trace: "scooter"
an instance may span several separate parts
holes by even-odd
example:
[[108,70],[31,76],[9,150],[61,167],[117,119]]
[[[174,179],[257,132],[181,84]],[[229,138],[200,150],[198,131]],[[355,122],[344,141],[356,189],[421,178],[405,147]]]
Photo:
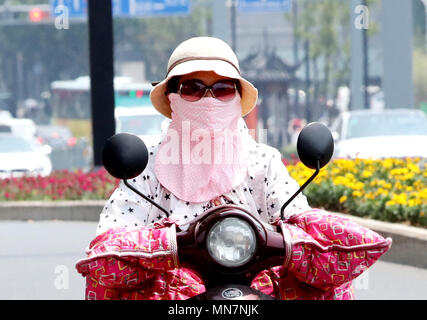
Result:
[[[274,298],[250,287],[251,279],[259,272],[272,266],[282,264],[286,256],[290,254],[290,249],[284,241],[280,227],[275,227],[259,220],[257,216],[240,207],[233,205],[221,205],[210,209],[185,226],[181,226],[177,233],[177,238],[179,259],[182,265],[190,268],[199,274],[205,283],[206,291],[192,298],[194,300],[273,300]],[[104,166],[111,175],[122,180],[126,186],[169,216],[166,210],[132,186],[129,181],[143,172],[148,162],[148,151],[142,140],[136,136],[125,133],[119,133],[108,139],[104,147],[102,158]],[[334,148],[334,141],[331,133],[327,127],[320,123],[315,122],[308,125],[301,131],[297,144],[297,150],[301,163],[316,171],[281,208],[281,218],[284,219],[284,210],[301,191],[317,176],[320,171],[331,159]]]

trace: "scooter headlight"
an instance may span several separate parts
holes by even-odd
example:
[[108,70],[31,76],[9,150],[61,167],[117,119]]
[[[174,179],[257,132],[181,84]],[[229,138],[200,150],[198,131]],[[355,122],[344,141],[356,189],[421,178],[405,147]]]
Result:
[[244,265],[246,263],[254,256],[256,248],[256,237],[253,228],[245,221],[239,218],[229,217],[217,222],[210,230],[207,237],[207,249],[211,257],[218,263],[227,267],[236,267]]

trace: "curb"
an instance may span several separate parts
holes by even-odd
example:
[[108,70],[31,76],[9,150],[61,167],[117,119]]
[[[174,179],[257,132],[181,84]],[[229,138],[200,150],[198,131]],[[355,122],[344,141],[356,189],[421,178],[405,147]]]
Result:
[[[98,222],[100,213],[106,201],[102,200],[90,200],[88,201],[60,201],[56,202],[38,201],[26,201],[6,202],[0,203],[0,221],[5,220],[21,220],[25,221],[30,220],[53,220],[76,221],[89,221]],[[335,214],[339,216],[348,218],[361,225],[377,232],[384,237],[391,237],[393,241],[392,247],[381,259],[385,261],[393,262],[423,268],[427,268],[427,229],[404,225],[391,223],[333,212]]]
[[0,203],[0,220],[52,220],[79,221],[91,221],[98,222],[101,210],[107,201],[102,200],[89,200],[85,201],[57,201],[53,202],[43,201],[17,201]]

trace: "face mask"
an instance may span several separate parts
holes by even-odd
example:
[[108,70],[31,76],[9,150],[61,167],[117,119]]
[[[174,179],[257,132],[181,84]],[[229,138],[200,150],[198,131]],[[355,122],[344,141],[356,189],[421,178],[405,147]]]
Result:
[[231,101],[223,102],[212,97],[205,97],[195,102],[189,102],[183,99],[177,94],[170,94],[169,98],[171,103],[172,119],[165,137],[162,142],[156,155],[155,172],[159,182],[181,200],[192,202],[206,202],[230,191],[235,187],[242,183],[246,173],[245,157],[238,125],[242,113],[239,94]]

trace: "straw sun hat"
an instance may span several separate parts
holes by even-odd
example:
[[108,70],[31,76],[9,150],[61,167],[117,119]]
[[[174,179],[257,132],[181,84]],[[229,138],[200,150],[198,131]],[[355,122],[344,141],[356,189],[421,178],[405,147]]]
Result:
[[167,70],[166,78],[162,81],[155,85],[150,94],[150,98],[153,105],[160,113],[171,119],[171,113],[170,102],[165,93],[167,82],[173,77],[187,74],[198,71],[212,71],[221,76],[240,80],[242,91],[241,89],[242,96],[241,100],[242,108],[242,116],[248,114],[256,105],[258,93],[257,89],[249,82],[241,77],[238,60],[235,54],[229,45],[222,40],[211,37],[195,37],[182,42],[173,52],[169,59]]

